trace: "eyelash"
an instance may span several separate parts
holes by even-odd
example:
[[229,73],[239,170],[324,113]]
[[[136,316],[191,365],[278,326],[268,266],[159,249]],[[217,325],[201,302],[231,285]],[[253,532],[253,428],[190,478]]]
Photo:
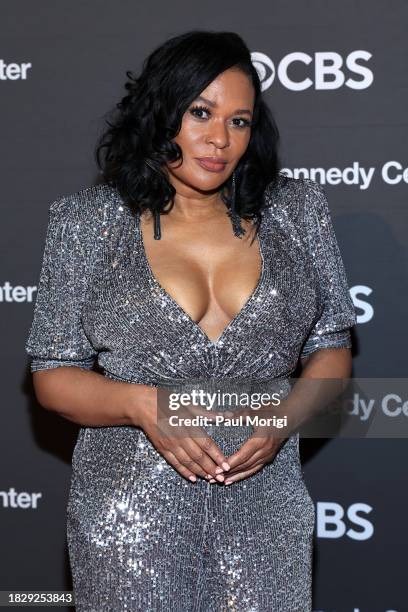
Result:
[[[205,106],[201,105],[196,105],[190,108],[190,112],[191,114],[199,119],[202,119],[202,117],[198,117],[194,115],[194,111],[198,110],[207,112],[207,113],[211,114],[211,112],[209,108]],[[238,128],[243,129],[251,126],[251,122],[248,120],[244,118],[240,117],[237,118],[244,122],[244,125],[235,126]]]

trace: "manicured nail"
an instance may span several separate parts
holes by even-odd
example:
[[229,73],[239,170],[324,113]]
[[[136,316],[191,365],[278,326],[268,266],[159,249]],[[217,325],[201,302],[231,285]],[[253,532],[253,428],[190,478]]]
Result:
[[215,483],[216,481],[216,480],[212,478],[212,480],[211,478],[209,482],[211,483]]
[[223,461],[222,466],[226,471],[230,470],[230,467],[228,463],[224,462]]
[[226,485],[232,484],[234,481],[230,480],[227,480],[223,483]]
[[217,466],[215,470],[215,473],[218,474],[219,474],[223,472],[223,469],[221,467]]
[[190,475],[189,478],[192,482],[196,482],[196,477],[192,475]]
[[216,476],[216,479],[221,482],[225,481],[224,480],[224,476],[220,474]]

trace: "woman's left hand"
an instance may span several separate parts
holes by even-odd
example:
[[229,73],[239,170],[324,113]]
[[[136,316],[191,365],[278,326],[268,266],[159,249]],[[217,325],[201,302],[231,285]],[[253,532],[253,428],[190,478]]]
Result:
[[[272,462],[280,448],[288,437],[278,436],[272,427],[265,426],[253,426],[253,433],[234,454],[226,458],[227,462],[232,468],[222,472],[225,477],[224,483],[217,483],[227,485],[246,478],[254,474],[263,468],[268,463]],[[239,414],[246,414],[250,412],[253,417],[253,412],[244,410],[239,412]],[[209,482],[218,482],[213,479]]]

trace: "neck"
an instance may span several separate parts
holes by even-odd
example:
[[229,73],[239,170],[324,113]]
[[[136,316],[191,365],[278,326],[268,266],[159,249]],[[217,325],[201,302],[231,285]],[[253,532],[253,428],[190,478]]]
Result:
[[181,181],[171,173],[169,173],[169,179],[176,192],[174,198],[174,204],[169,214],[176,220],[182,222],[200,222],[225,215],[226,211],[226,206],[221,197],[222,190],[219,186],[218,188],[206,191],[197,189]]

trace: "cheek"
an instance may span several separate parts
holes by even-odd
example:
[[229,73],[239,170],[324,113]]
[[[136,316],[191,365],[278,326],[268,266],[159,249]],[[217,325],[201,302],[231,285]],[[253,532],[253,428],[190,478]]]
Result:
[[238,154],[243,154],[247,148],[250,140],[251,134],[249,130],[244,130],[241,132],[235,131],[231,137],[231,143],[235,149]]
[[190,117],[186,116],[183,119],[180,131],[177,137],[186,142],[193,140],[205,134],[208,128],[206,122],[201,123],[197,121]]
[[185,157],[189,156],[191,154],[197,154],[197,147],[202,143],[204,135],[204,131],[200,125],[198,129],[197,126],[192,127],[186,125],[173,140],[179,145],[182,150]]

